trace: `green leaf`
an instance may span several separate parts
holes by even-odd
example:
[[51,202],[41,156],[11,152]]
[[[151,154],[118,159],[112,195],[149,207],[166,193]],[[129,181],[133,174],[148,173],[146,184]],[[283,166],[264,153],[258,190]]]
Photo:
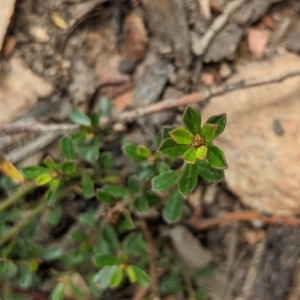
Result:
[[39,166],[27,166],[29,167],[25,167],[22,171],[23,175],[28,179],[35,179],[40,176],[44,174],[49,174],[50,172],[51,171],[47,168]]
[[196,154],[197,150],[196,148],[192,147],[190,148],[182,155],[182,159],[186,162],[190,164],[195,164],[197,160]]
[[130,266],[127,266],[125,271],[128,279],[129,279],[129,282],[133,284],[134,283],[137,281],[137,278],[133,268],[131,267],[133,266],[128,265]]
[[21,267],[20,272],[19,278],[20,284],[20,285],[23,289],[27,289],[32,286],[34,278],[34,273],[33,273],[26,267]]
[[149,148],[143,145],[138,145],[137,149],[137,153],[142,156],[142,157],[147,158],[151,155],[151,152]]
[[187,150],[189,149],[189,146],[187,145],[182,145],[178,144],[171,138],[166,138],[161,144],[157,151],[171,158],[175,158],[181,155]]
[[207,148],[206,146],[202,146],[198,148],[196,152],[196,155],[197,159],[204,160],[206,158],[207,152]]
[[107,98],[102,98],[100,102],[100,112],[102,116],[104,116],[109,117],[111,113],[112,103],[111,104],[111,99]]
[[133,175],[128,178],[128,186],[130,193],[135,194],[139,192],[141,188],[141,185],[139,180],[137,176],[135,175]]
[[79,288],[81,287],[77,285],[75,281],[77,279],[75,279],[76,277],[75,276],[73,280],[70,280],[70,287],[71,287],[74,299],[82,300],[85,299],[85,293]]
[[208,149],[206,158],[211,166],[212,167],[216,169],[224,169],[228,168],[228,167],[223,151],[219,148],[215,146],[209,145],[208,144],[207,149]]
[[43,174],[39,176],[36,180],[37,184],[41,186],[44,185],[48,184],[52,179],[52,176],[49,174]]
[[114,265],[118,265],[120,262],[118,258],[118,257],[108,254],[99,254],[94,257],[94,261],[97,267],[101,267]]
[[105,192],[115,198],[121,198],[127,195],[129,192],[128,188],[122,187],[123,186],[111,185],[108,184],[104,186],[103,189]]
[[79,222],[80,223],[85,226],[90,226],[88,227],[94,228],[96,226],[96,222],[94,218],[94,212],[90,210],[85,212],[84,212],[78,215],[77,219]]
[[196,133],[200,134],[201,130],[201,116],[199,112],[192,107],[188,105],[183,115],[182,119],[185,125],[189,131],[195,135]]
[[144,195],[142,196],[140,196],[135,199],[133,203],[134,208],[139,212],[143,213],[143,212],[147,211],[149,207],[147,199]]
[[91,126],[96,129],[98,129],[99,125],[99,117],[98,113],[92,113],[90,117],[91,121]]
[[111,153],[107,152],[102,152],[104,153],[101,153],[99,158],[100,160],[101,168],[102,166],[103,170],[107,170],[111,168],[113,164],[113,161]]
[[75,145],[77,146],[81,144],[85,141],[86,137],[87,131],[83,129],[79,129],[81,130],[77,132],[72,134],[71,136]]
[[156,193],[150,190],[148,191],[144,191],[144,195],[146,198],[148,202],[149,207],[151,207],[157,205],[160,201],[160,199]]
[[204,161],[198,160],[197,163],[198,172],[200,176],[201,176],[207,181],[211,183],[215,183],[225,180],[224,171],[222,170],[212,168],[208,162],[206,161]]
[[83,145],[79,147],[78,152],[81,158],[86,161],[89,162],[93,163],[97,161],[99,157],[100,141],[98,138],[94,138],[92,141],[87,144]]
[[209,142],[215,139],[216,138],[217,126],[218,125],[214,124],[205,123],[202,129],[202,131],[201,136],[206,140],[204,141]]
[[185,164],[183,168],[183,171],[180,177],[178,184],[178,188],[180,193],[185,197],[187,197],[192,190],[194,189],[197,184],[198,180],[198,172],[196,164],[195,165],[189,164]]
[[215,138],[219,136],[224,130],[226,126],[226,114],[224,113],[225,114],[216,115],[212,116],[207,120],[205,124],[213,124],[217,125],[216,133],[215,134]]
[[141,269],[134,265],[131,265],[132,268],[135,274],[137,281],[137,283],[141,286],[147,286],[149,283],[149,279],[147,273]]
[[52,291],[50,295],[50,299],[53,300],[62,300],[64,299],[64,295],[65,287],[63,283],[61,282],[59,283],[58,283]]
[[162,130],[162,140],[163,140],[170,137],[169,132],[173,130],[174,128],[175,127],[170,127],[164,126]]
[[182,213],[183,205],[182,196],[176,191],[174,191],[170,196],[166,205],[165,206],[163,210],[163,216],[165,220],[169,223],[171,223],[179,219],[180,219]]
[[74,123],[82,125],[90,126],[91,124],[91,119],[85,114],[78,110],[73,110],[69,116],[69,119]]
[[117,270],[116,272],[115,272],[111,278],[110,282],[110,286],[113,288],[119,287],[123,280],[124,276],[124,274],[122,270],[118,269]]
[[123,232],[127,232],[129,230],[134,228],[135,227],[134,225],[130,211],[129,212],[126,208],[123,212],[123,215],[124,219],[119,222],[121,228],[118,228],[118,230],[120,233]]
[[117,264],[112,266],[106,266],[104,267],[98,272],[93,276],[93,283],[100,283],[102,288],[105,289],[108,287],[109,287],[111,280],[112,276],[114,275],[118,268]]
[[153,178],[151,182],[152,184],[152,188],[155,190],[160,191],[164,191],[171,187],[176,182],[178,177],[177,172],[173,171],[168,171],[163,173],[162,173],[154,177]]
[[90,176],[88,175],[86,175],[82,177],[81,181],[81,185],[83,190],[83,194],[85,198],[89,198],[95,195],[94,185],[92,180]]
[[55,202],[59,197],[61,190],[60,188],[56,190],[51,190],[53,189],[49,188],[46,193],[46,200],[48,205],[51,205],[55,203]]
[[76,170],[76,163],[72,161],[65,161],[62,166],[62,170],[64,174],[65,175],[69,175],[74,174],[74,173]]
[[[160,280],[160,289],[163,294],[176,294],[181,291],[184,290],[184,287],[182,286],[180,278],[177,272],[171,272],[170,274],[162,278],[162,280]],[[176,282],[176,284],[173,283]]]
[[60,141],[60,147],[62,154],[65,158],[65,159],[70,160],[75,160],[76,156],[75,155],[75,148],[74,143],[71,137],[69,136],[64,136]]
[[53,170],[57,170],[57,166],[53,159],[49,156],[48,156],[44,159],[43,163],[44,161],[44,163],[49,169]]
[[138,232],[134,232],[127,235],[123,242],[122,250],[127,254],[130,255],[138,255],[144,253],[144,255],[147,251],[147,247],[142,235]]
[[113,199],[112,198],[109,194],[104,191],[100,189],[98,189],[96,194],[96,198],[100,201],[107,204],[114,204],[116,201]]
[[156,164],[157,166],[158,173],[163,173],[167,171],[170,171],[170,167],[166,162],[162,161],[160,162],[159,162]]
[[63,249],[62,248],[58,246],[54,246],[54,247],[47,248],[47,249],[43,251],[41,258],[44,262],[49,262],[57,260],[61,257],[63,253]]
[[12,260],[8,259],[9,260],[0,261],[0,273],[3,277],[4,278],[8,279],[9,278],[13,278],[17,273],[18,269],[17,267]]
[[61,205],[58,205],[54,206],[50,211],[50,213],[48,219],[48,223],[52,226],[57,226],[59,224],[61,217],[62,212],[62,208]]
[[104,227],[103,227],[100,238],[100,245],[102,242],[102,248],[101,252],[109,254],[114,254],[118,251],[119,247],[119,243],[118,236],[115,229],[111,226],[107,225]]
[[138,161],[143,160],[144,160],[148,157],[143,156],[143,154],[138,150],[138,146],[134,144],[126,144],[126,145],[122,147],[124,154],[129,157],[133,159]]
[[194,136],[191,132],[184,128],[182,128],[178,127],[169,132],[169,134],[172,138],[177,144],[181,144],[188,145],[192,143]]
[[56,191],[57,190],[60,188],[61,184],[62,183],[60,178],[54,178],[50,183],[49,187],[52,191]]

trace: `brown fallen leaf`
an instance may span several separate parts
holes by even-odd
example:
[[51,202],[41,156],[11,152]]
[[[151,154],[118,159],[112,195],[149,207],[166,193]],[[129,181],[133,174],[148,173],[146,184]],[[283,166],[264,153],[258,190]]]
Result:
[[115,107],[119,110],[122,111],[128,106],[132,106],[133,104],[133,96],[132,91],[130,91],[116,97],[113,102]]
[[23,62],[20,58],[14,56],[8,61],[7,70],[2,76],[0,82],[0,124],[6,123],[26,113],[28,110],[32,108],[39,98],[46,97],[50,95],[53,91],[53,86],[42,78],[39,77],[32,72]]
[[6,38],[4,44],[3,43],[2,53],[4,58],[8,58],[12,53],[14,50],[16,46],[17,42],[16,38],[14,36],[10,36]]
[[132,82],[130,76],[125,74],[120,73],[118,66],[120,61],[120,56],[112,56],[106,64],[102,66],[101,70],[98,71],[98,77],[100,86],[104,86],[102,90],[101,90],[106,96],[114,98],[117,96],[122,94],[132,88]]
[[23,176],[13,164],[7,160],[1,155],[0,156],[0,171],[6,176],[18,183],[23,183],[25,179]]
[[127,31],[125,41],[125,45],[126,57],[130,60],[136,62],[142,59],[145,54],[147,48],[148,42],[148,34],[144,24],[144,22],[141,16],[133,12],[126,17]]
[[262,19],[262,23],[267,27],[270,29],[274,30],[275,28],[275,22],[273,16],[272,16],[268,14],[266,14]]
[[11,19],[12,16],[14,12],[15,0],[1,0],[0,7],[0,51],[1,51],[4,40],[8,26],[9,26]]
[[248,38],[248,44],[249,50],[252,54],[254,58],[259,59],[261,59],[263,55],[265,48],[268,43],[270,35],[269,32],[263,29],[257,28],[251,28],[249,29]]

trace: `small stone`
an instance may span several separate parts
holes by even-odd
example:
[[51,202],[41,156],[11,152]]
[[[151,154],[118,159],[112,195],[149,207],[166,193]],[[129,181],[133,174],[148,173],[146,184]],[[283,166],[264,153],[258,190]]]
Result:
[[289,35],[286,42],[286,48],[291,51],[293,52],[300,53],[300,33],[299,31],[297,32],[293,32],[290,34]]
[[210,0],[210,2],[211,10],[215,12],[220,13],[223,11],[224,7],[224,0]]
[[269,39],[270,36],[268,31],[258,28],[252,28],[249,30],[248,39],[248,43],[249,51],[253,54],[254,58],[259,59],[261,59],[264,53],[264,51],[268,43]]
[[36,42],[42,43],[46,43],[50,41],[50,38],[46,30],[46,29],[43,28],[39,26],[31,26],[29,29],[29,31],[30,35],[34,38]]
[[232,71],[228,63],[224,62],[222,64],[221,62],[220,69],[220,76],[224,79],[228,77],[232,74]]
[[135,71],[136,65],[136,63],[128,59],[124,59],[119,62],[118,67],[119,72],[123,74],[131,74]]
[[214,78],[213,74],[209,73],[203,73],[201,77],[201,78],[203,82],[206,86],[212,86],[214,82]]
[[206,205],[210,205],[214,202],[217,191],[217,186],[213,185],[209,185],[206,190],[203,197],[203,201]]

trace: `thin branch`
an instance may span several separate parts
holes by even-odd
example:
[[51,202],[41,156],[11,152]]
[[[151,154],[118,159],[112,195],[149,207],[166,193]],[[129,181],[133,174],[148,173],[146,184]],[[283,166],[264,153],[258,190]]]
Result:
[[222,14],[217,17],[212,24],[201,38],[199,42],[194,48],[193,46],[193,51],[196,55],[200,56],[203,55],[209,46],[211,42],[216,35],[225,25],[232,14],[240,7],[245,3],[245,0],[235,0],[237,1],[232,1],[228,3],[228,4],[225,8]]
[[46,206],[47,205],[43,202],[28,212],[24,218],[20,221],[10,230],[6,233],[1,236],[0,239],[0,247],[4,244],[11,239],[12,239],[18,235],[30,221],[37,217],[45,208]]
[[203,102],[209,99],[232,91],[271,83],[280,82],[284,80],[289,77],[300,75],[300,68],[293,70],[282,73],[278,75],[274,75],[258,78],[256,77],[245,80],[238,81],[234,83],[225,83],[217,87],[210,88],[206,88],[199,92],[185,95],[179,98],[170,99],[166,99],[159,102],[153,104],[149,106],[126,112],[124,112],[119,116],[118,121],[133,121],[139,118],[153,114],[173,109],[190,104],[201,102]]
[[36,121],[32,119],[28,120],[21,120],[13,123],[2,125],[0,128],[0,134],[7,134],[5,133],[13,134],[23,132],[41,132],[64,133],[73,132],[77,130],[79,125],[75,124],[44,124]]
[[[265,84],[280,82],[290,77],[300,75],[300,69],[298,68],[276,75],[272,75],[259,78],[256,77],[231,83],[225,83],[219,86],[210,88],[204,88],[202,91],[185,95],[179,98],[174,98],[161,100],[161,101],[145,107],[138,108],[134,110],[124,112],[120,114],[115,119],[111,118],[101,124],[104,125],[110,123],[110,124],[118,122],[131,122],[140,118],[157,113],[178,108],[179,107],[206,101],[211,98],[233,91],[248,88]],[[21,124],[12,123],[0,127],[0,134],[8,134],[25,131],[38,132],[60,132],[62,133],[73,132],[78,129],[78,125],[70,124],[47,124],[35,123],[35,125],[26,125],[22,126]]]
[[15,149],[10,152],[6,155],[6,159],[11,162],[15,163],[32,155],[43,149],[57,139],[60,135],[59,133],[53,132],[47,132],[29,141],[20,148]]
[[222,225],[226,225],[233,222],[247,222],[255,220],[261,220],[261,221],[271,225],[276,225],[278,224],[290,226],[300,226],[300,218],[293,216],[279,216],[281,215],[266,216],[262,215],[259,211],[240,211],[238,212],[227,213],[226,215],[220,216],[215,217],[207,219],[199,219],[195,216],[192,216],[187,222],[187,224],[196,228],[200,230],[206,230],[212,227]]
[[36,183],[33,181],[32,181],[20,188],[14,193],[9,197],[0,203],[0,212],[4,211],[6,209],[10,206],[16,203],[21,200],[23,196],[24,196],[31,191],[36,187]]
[[155,243],[151,234],[149,230],[148,225],[146,220],[142,219],[140,223],[141,223],[142,232],[143,232],[146,241],[148,245],[148,251],[150,270],[150,279],[151,293],[152,299],[159,300],[160,298],[158,284],[158,273],[156,267],[156,250]]

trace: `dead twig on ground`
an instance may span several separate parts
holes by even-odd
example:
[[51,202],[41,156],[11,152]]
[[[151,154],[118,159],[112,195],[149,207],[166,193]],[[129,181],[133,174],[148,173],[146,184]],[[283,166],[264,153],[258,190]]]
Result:
[[10,152],[6,155],[6,159],[11,162],[14,163],[18,162],[23,159],[32,155],[43,149],[50,144],[59,137],[59,133],[49,132],[51,133],[44,134],[27,143],[20,148],[15,149]]
[[158,283],[158,274],[156,266],[156,250],[155,243],[151,234],[148,227],[147,221],[143,218],[140,222],[142,231],[148,246],[149,265],[150,269],[150,279],[151,295],[153,300],[158,300],[160,299]]
[[[300,75],[300,69],[296,69],[277,75],[273,75],[265,77],[257,78],[250,78],[252,79],[238,81],[234,83],[225,83],[219,86],[210,88],[206,88],[199,92],[185,95],[179,98],[162,100],[149,106],[126,112],[124,112],[119,116],[118,121],[133,121],[139,118],[149,115],[173,109],[190,104],[192,104],[205,101],[211,98],[236,90],[267,84],[283,81],[285,79],[289,77]],[[1,134],[1,127],[0,132]]]
[[[294,69],[278,75],[277,74],[259,78],[251,78],[246,80],[242,80],[232,83],[225,83],[219,86],[210,88],[204,88],[202,91],[185,95],[179,98],[166,99],[148,106],[135,109],[136,110],[126,111],[122,113],[117,117],[115,119],[111,118],[102,123],[104,125],[119,122],[132,122],[140,118],[157,113],[196,103],[203,102],[211,98],[236,90],[248,88],[265,84],[280,82],[290,77],[300,75],[300,69]],[[0,134],[10,134],[20,132],[57,132],[64,133],[73,132],[78,129],[78,125],[72,124],[44,124],[31,121],[32,122],[22,124],[21,122],[4,125],[0,127]]]
[[200,56],[204,54],[211,42],[215,36],[225,25],[232,14],[240,7],[245,3],[245,0],[239,0],[230,2],[229,3],[225,8],[224,11],[221,15],[216,18],[212,24],[201,38],[196,47],[193,47],[193,51],[196,55]]
[[206,230],[210,228],[215,226],[224,225],[234,222],[247,222],[256,220],[260,220],[268,224],[272,225],[276,225],[280,224],[282,225],[293,226],[295,227],[300,225],[300,218],[293,216],[282,216],[276,215],[270,216],[266,216],[257,211],[240,211],[238,212],[232,212],[222,216],[219,216],[207,219],[200,219],[196,216],[192,216],[187,222],[187,224],[196,228],[200,230]]

